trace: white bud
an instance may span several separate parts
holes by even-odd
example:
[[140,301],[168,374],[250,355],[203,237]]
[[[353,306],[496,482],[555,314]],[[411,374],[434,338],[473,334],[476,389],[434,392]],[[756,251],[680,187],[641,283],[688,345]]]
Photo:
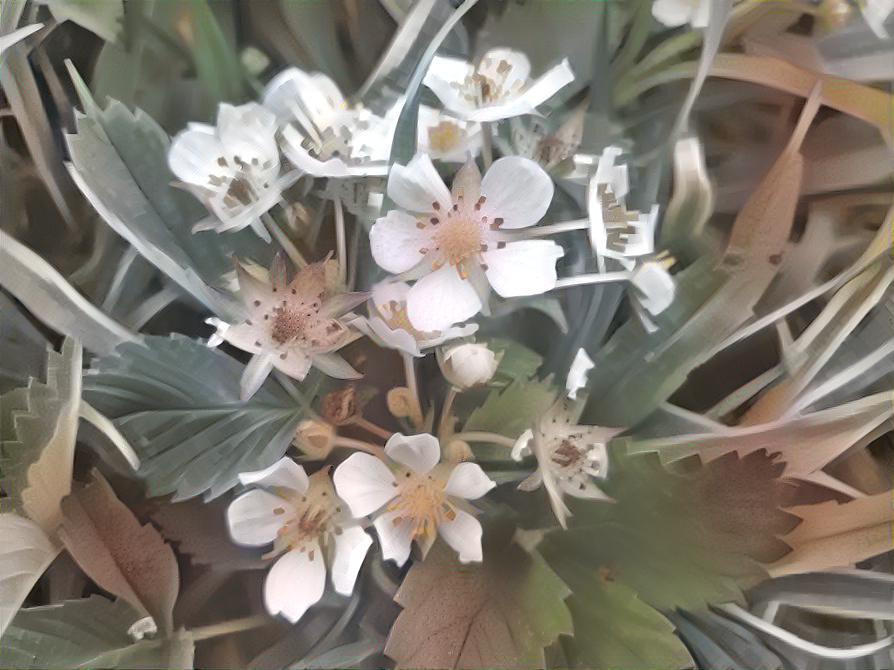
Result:
[[442,373],[449,382],[460,389],[465,389],[488,382],[495,375],[499,362],[499,357],[483,343],[466,343],[439,349],[437,357]]
[[652,261],[641,264],[633,273],[630,282],[638,293],[640,303],[650,314],[655,315],[659,314],[669,307],[673,301],[675,293],[675,284],[669,273],[657,262]]

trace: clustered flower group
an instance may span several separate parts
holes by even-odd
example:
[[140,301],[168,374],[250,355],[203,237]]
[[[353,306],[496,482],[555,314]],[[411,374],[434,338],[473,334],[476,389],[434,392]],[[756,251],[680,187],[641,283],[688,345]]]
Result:
[[[234,542],[273,548],[263,556],[274,560],[263,590],[268,611],[296,622],[324,594],[327,572],[336,592],[349,595],[373,541],[366,527],[374,526],[383,558],[403,566],[415,545],[422,558],[439,536],[466,562],[482,560],[481,527],[472,503],[496,486],[477,463],[463,435],[453,433],[452,403],[458,394],[492,380],[502,356],[472,338],[480,326],[471,319],[488,314],[505,299],[538,295],[569,286],[625,281],[645,327],[672,302],[675,291],[668,260],[655,255],[656,206],[644,214],[626,209],[628,178],[620,147],[607,147],[600,157],[576,153],[584,120],[582,113],[571,115],[553,135],[525,119],[575,79],[567,60],[532,79],[530,61],[516,50],[492,49],[475,64],[436,56],[424,81],[444,108],[419,107],[416,155],[405,164],[389,164],[391,140],[404,100],[382,116],[345,98],[328,76],[289,68],[272,79],[258,103],[220,106],[216,125],[191,124],[174,139],[169,152],[170,168],[181,184],[205,204],[209,213],[193,230],[225,233],[250,228],[263,240],[279,244],[294,266],[293,271],[279,252],[269,269],[238,259],[234,266],[243,313],[240,319],[208,319],[215,328],[209,347],[226,343],[251,355],[241,381],[241,400],[248,401],[273,371],[302,382],[312,367],[333,378],[351,380],[362,376],[338,351],[360,336],[401,353],[411,377],[414,359],[434,350],[449,388],[436,432],[411,388],[394,388],[387,397],[392,414],[417,430],[413,436],[371,428],[387,441],[383,447],[338,437],[339,425],[366,426],[350,387],[329,405],[340,408],[334,415],[304,420],[294,440],[307,458],[325,460],[336,445],[356,450],[333,470],[326,466],[310,475],[289,457],[264,470],[240,475],[247,490],[231,504],[226,515]],[[581,349],[568,375],[567,392],[515,442],[512,458],[533,457],[536,469],[518,488],[529,491],[542,485],[562,527],[570,514],[563,496],[609,500],[593,481],[608,475],[607,441],[621,429],[578,425],[589,359]],[[309,264],[272,214],[280,206],[285,212],[300,181],[325,180],[321,197],[335,201],[337,255]],[[395,205],[372,222],[367,237],[373,261],[389,275],[363,292],[349,290],[342,198],[348,192],[367,195],[350,212],[388,200]],[[587,232],[597,273],[560,279],[556,270],[565,248],[550,236],[577,231]],[[540,224],[550,211],[556,186],[563,180],[588,193],[586,219]],[[511,142],[498,131],[509,119]],[[354,311],[367,302],[367,314]],[[503,156],[492,160],[495,146]]]

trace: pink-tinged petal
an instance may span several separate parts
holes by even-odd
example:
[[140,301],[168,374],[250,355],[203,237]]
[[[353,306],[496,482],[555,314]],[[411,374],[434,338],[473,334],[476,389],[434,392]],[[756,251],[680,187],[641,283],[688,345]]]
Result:
[[404,435],[396,432],[387,442],[385,446],[385,452],[388,457],[420,474],[424,474],[430,471],[440,460],[441,452],[439,441],[432,435],[426,433],[414,435]]
[[434,167],[428,155],[420,153],[415,155],[406,166],[398,164],[393,164],[388,178],[387,189],[388,196],[399,206],[408,211],[424,213],[433,211],[433,204],[437,203],[442,210],[448,209],[452,203],[449,191]]
[[245,304],[253,311],[265,308],[268,304],[274,300],[270,283],[261,279],[244,266],[239,262],[235,262],[235,271],[240,295]]
[[[298,347],[292,347],[282,353],[277,354],[272,358],[274,367],[290,377],[299,381],[304,380],[312,365],[312,358]],[[285,358],[282,357],[284,352]]]
[[290,458],[284,457],[268,468],[258,471],[239,473],[239,482],[244,485],[256,485],[266,488],[283,488],[291,490],[302,495],[308,488],[308,477],[303,467]]
[[482,533],[482,528],[480,523],[475,517],[461,509],[455,509],[455,517],[451,520],[442,522],[438,527],[438,532],[441,536],[458,554],[461,563],[480,562],[483,556],[481,543]]
[[323,554],[318,544],[314,543],[306,546],[305,551],[291,550],[278,559],[267,575],[264,586],[264,599],[267,610],[272,615],[280,614],[293,623],[297,622],[311,606],[317,603],[322,596],[325,588],[326,570]]
[[288,514],[293,512],[292,506],[282,498],[262,489],[255,489],[244,494],[233,501],[229,506],[226,514],[229,531],[233,541],[239,544],[253,546],[265,545],[273,541]]
[[562,247],[552,241],[544,240],[524,240],[509,243],[506,247],[483,253],[484,261],[487,265],[486,276],[494,290],[502,297],[512,297],[541,294],[554,288],[557,280],[555,264],[564,254]]
[[333,476],[333,481],[338,495],[349,507],[353,516],[359,518],[374,512],[395,497],[398,492],[393,474],[381,460],[369,454],[359,452],[353,454],[337,467]]
[[240,399],[244,402],[251,398],[261,386],[273,368],[273,363],[274,357],[268,354],[258,353],[253,356],[244,370],[240,383]]
[[445,264],[443,267],[423,277],[412,286],[407,297],[407,315],[414,328],[424,332],[441,331],[454,324],[469,319],[480,311],[482,304],[478,294],[470,281],[461,279],[455,267]]
[[451,473],[444,490],[447,495],[472,500],[479,498],[495,487],[496,483],[489,478],[478,464],[470,462],[464,462],[457,465]]
[[220,327],[218,333],[221,339],[244,351],[254,354],[261,352],[263,348],[263,344],[267,339],[266,334],[259,328],[257,324],[249,325],[246,322],[234,325],[226,325],[226,327]]
[[374,520],[374,525],[378,535],[384,560],[393,560],[399,568],[404,565],[409,556],[414,535],[415,526],[411,520],[400,516],[400,511],[385,512]]
[[522,157],[510,156],[495,161],[483,178],[481,184],[481,192],[487,199],[481,210],[492,219],[503,218],[502,229],[515,229],[528,227],[537,223],[545,214],[551,202],[554,191],[554,186],[551,178],[536,162]]
[[218,176],[228,180],[232,173],[232,168],[220,166],[217,161],[225,152],[212,126],[194,124],[194,126],[177,134],[171,144],[168,154],[168,164],[170,169],[181,181],[198,186],[213,188],[209,182],[210,176]]
[[425,257],[421,250],[432,246],[431,233],[426,229],[417,228],[417,218],[399,210],[390,210],[386,216],[377,219],[370,230],[369,239],[372,256],[378,265],[390,273],[398,274],[409,270],[418,264]]
[[360,526],[352,525],[341,528],[341,533],[334,535],[335,541],[334,559],[331,568],[331,578],[333,586],[338,593],[345,595],[351,595],[358,574],[372,541],[371,537]]

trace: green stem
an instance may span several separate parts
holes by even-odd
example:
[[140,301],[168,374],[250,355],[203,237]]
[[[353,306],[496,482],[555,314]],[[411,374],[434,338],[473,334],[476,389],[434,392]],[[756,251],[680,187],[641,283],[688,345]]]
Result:
[[451,438],[468,442],[484,442],[498,444],[510,448],[515,446],[516,440],[496,433],[481,431],[470,431],[457,433]]

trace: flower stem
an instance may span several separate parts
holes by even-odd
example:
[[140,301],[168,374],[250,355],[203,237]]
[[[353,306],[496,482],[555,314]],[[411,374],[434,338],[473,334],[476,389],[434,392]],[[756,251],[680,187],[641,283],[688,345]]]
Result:
[[191,629],[192,636],[195,641],[199,641],[232,634],[258,628],[271,623],[271,617],[263,614],[259,614],[201,627]]
[[575,220],[555,223],[548,225],[532,227],[516,233],[504,233],[507,239],[540,237],[572,231],[589,229],[589,219],[584,218]]
[[515,446],[516,440],[496,433],[481,431],[471,431],[467,432],[461,432],[451,436],[455,439],[471,442],[488,442],[497,444],[511,448]]
[[452,384],[445,398],[439,423],[438,434],[439,438],[443,440],[447,439],[453,431],[452,412],[452,408],[456,398],[460,390]]
[[384,455],[384,451],[383,447],[370,442],[355,439],[341,436],[336,436],[333,443],[334,447],[340,447],[354,449],[363,451],[380,457]]
[[390,431],[388,431],[361,416],[353,418],[352,424],[363,429],[372,434],[385,440],[387,440],[394,434]]
[[632,276],[630,272],[606,272],[604,273],[594,273],[562,278],[557,281],[554,290],[564,288],[583,285],[611,283],[629,281]]
[[336,197],[334,200],[335,218],[335,230],[338,266],[338,277],[340,286],[344,286],[346,282],[347,272],[346,243],[344,213],[342,203],[340,198]]
[[401,352],[404,365],[406,383],[414,408],[414,415],[412,418],[417,427],[421,426],[423,419],[423,414],[422,412],[415,369],[414,357],[410,354],[405,352]]
[[490,167],[493,161],[492,136],[492,131],[490,122],[481,122],[482,136],[482,158],[485,171]]
[[307,266],[308,262],[294,244],[282,230],[269,213],[265,213],[261,215],[261,219],[267,228],[272,234],[297,268],[303,268]]

